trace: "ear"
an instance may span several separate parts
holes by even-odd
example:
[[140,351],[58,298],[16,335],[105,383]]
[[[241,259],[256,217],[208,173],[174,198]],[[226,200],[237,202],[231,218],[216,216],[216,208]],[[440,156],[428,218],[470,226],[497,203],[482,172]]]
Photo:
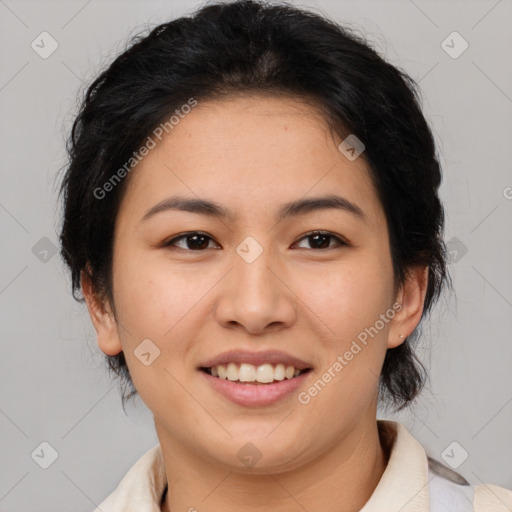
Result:
[[81,282],[82,292],[86,301],[89,313],[97,334],[98,345],[104,353],[111,356],[116,355],[122,351],[122,346],[119,337],[117,323],[109,305],[107,301],[103,301],[99,300],[95,293],[89,276],[87,272],[81,271]]
[[387,348],[394,348],[402,344],[405,340],[414,330],[420,321],[424,307],[424,303],[428,282],[428,266],[422,266],[418,267],[413,267],[408,271],[407,276],[396,297],[396,302],[401,304],[401,308],[395,315],[392,321],[388,334],[388,339]]

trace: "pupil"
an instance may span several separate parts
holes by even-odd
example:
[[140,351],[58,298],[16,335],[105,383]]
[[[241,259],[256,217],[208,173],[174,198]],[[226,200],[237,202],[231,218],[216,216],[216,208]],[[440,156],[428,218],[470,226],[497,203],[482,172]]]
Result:
[[[187,237],[187,247],[190,249],[198,249],[207,248],[208,244],[207,237],[206,237],[202,235],[192,235]],[[201,243],[197,244],[198,239],[203,241],[202,245]],[[197,242],[189,243],[191,239],[195,240]]]
[[[331,237],[329,235],[315,234],[317,235],[313,235],[309,238],[313,238],[315,241],[313,245],[318,248],[325,248],[329,247],[328,239]],[[324,242],[327,240],[327,244],[323,243],[318,244],[315,242],[317,242],[319,238],[323,238]]]

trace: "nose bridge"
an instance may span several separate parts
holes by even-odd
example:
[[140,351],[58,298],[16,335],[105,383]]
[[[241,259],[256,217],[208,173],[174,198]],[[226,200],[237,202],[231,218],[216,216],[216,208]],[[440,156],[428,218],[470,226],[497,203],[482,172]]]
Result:
[[236,249],[237,256],[234,269],[235,287],[240,294],[240,300],[248,299],[257,300],[266,300],[268,304],[273,298],[275,291],[276,283],[273,274],[270,270],[276,263],[275,252],[268,242],[268,238],[265,240],[264,245],[259,243],[256,238],[248,235],[239,245]]
[[228,281],[228,286],[222,289],[217,311],[219,321],[225,324],[235,322],[243,326],[253,334],[271,324],[288,324],[293,321],[295,313],[295,307],[293,303],[293,295],[275,274],[279,272],[280,263],[275,250],[258,242],[255,238],[249,236],[236,247],[233,262],[233,268],[227,277]]

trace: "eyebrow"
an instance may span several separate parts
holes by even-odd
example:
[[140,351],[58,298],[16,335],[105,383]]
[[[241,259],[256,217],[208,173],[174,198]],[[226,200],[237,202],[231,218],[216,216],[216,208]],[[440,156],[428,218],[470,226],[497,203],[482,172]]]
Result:
[[[291,217],[302,215],[319,210],[330,209],[334,209],[348,212],[357,218],[366,222],[366,216],[361,208],[344,197],[336,195],[329,195],[320,197],[306,198],[290,202],[282,205],[278,211],[277,215],[278,221]],[[190,198],[182,196],[175,196],[165,199],[155,205],[146,212],[141,221],[145,221],[159,213],[172,210],[185,211],[211,217],[233,220],[235,216],[226,208],[212,201],[196,198]]]

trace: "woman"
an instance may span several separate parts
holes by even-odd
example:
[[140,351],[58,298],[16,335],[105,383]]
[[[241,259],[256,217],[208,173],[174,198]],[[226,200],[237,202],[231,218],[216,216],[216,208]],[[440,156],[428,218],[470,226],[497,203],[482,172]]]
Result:
[[74,297],[82,290],[102,351],[107,355],[111,369],[132,387],[128,398],[138,394],[153,413],[159,444],[141,457],[116,488],[96,509],[105,512],[201,510],[348,511],[467,511],[510,510],[512,492],[496,486],[470,486],[461,476],[428,458],[420,444],[397,422],[377,420],[377,402],[401,409],[411,403],[421,390],[426,375],[412,349],[420,324],[449,280],[442,234],[445,216],[437,193],[442,178],[432,135],[421,111],[414,81],[386,62],[359,37],[323,17],[285,5],[241,1],[206,5],[193,16],[164,23],[137,40],[104,71],[89,88],[69,140],[70,163],[63,182],[64,218],[61,236],[62,254],[71,271]]

